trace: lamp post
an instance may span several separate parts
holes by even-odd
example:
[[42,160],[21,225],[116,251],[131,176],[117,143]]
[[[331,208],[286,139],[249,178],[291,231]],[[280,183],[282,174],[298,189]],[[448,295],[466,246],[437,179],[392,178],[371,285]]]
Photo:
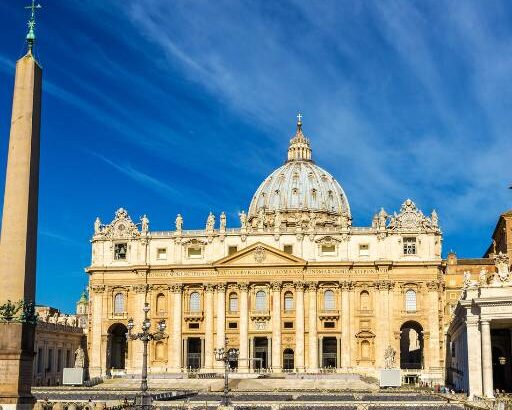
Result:
[[158,322],[158,328],[156,332],[150,332],[151,322],[148,317],[148,313],[150,309],[149,305],[147,302],[147,286],[146,288],[146,299],[143,310],[144,312],[144,319],[141,326],[142,331],[138,333],[132,333],[134,326],[134,322],[132,318],[129,319],[127,324],[128,332],[127,336],[128,336],[130,340],[135,340],[140,339],[143,343],[143,352],[142,373],[140,393],[135,400],[135,406],[144,409],[150,409],[152,406],[152,396],[148,393],[147,376],[147,370],[148,342],[151,340],[160,340],[168,336],[164,332],[166,328],[165,320],[163,319]]
[[230,406],[229,395],[228,376],[230,365],[228,364],[232,361],[237,361],[239,356],[239,349],[231,349],[227,350],[227,347],[223,347],[218,349],[214,349],[214,352],[216,361],[220,361],[224,362],[224,387],[223,396],[221,402],[221,406]]

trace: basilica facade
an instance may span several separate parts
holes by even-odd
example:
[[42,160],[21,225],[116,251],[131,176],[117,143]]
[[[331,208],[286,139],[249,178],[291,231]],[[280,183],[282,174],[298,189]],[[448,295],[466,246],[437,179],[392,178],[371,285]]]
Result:
[[444,378],[445,331],[443,262],[441,258],[442,237],[435,211],[427,216],[408,198],[390,215],[383,209],[374,216],[370,226],[354,226],[347,197],[337,180],[313,161],[310,141],[304,136],[300,118],[295,135],[291,138],[285,163],[269,175],[256,190],[247,212],[241,212],[235,228],[228,227],[224,212],[217,218],[210,212],[204,230],[185,230],[182,215],[177,215],[173,231],[152,231],[146,216],[134,223],[125,209],[119,209],[110,223],[95,222],[92,240],[92,261],[88,269],[90,295],[88,337],[89,372],[92,377],[108,374],[140,374],[142,359],[142,342],[126,340],[128,319],[132,318],[137,328],[143,322],[145,303],[153,330],[162,319],[167,323],[167,338],[151,342],[149,348],[149,373],[219,372],[224,364],[215,360],[214,348],[239,349],[239,361],[231,363],[234,372],[356,373],[374,376],[384,365],[384,353],[390,346],[396,353],[396,364],[403,372],[426,381],[442,382]]

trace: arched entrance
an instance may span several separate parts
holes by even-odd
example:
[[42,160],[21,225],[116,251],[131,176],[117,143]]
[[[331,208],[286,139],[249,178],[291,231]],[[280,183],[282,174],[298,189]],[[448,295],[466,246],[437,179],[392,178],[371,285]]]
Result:
[[400,329],[400,369],[423,369],[423,350],[424,346],[423,335],[423,328],[418,322],[412,321],[408,321],[403,324]]
[[127,340],[126,333],[128,332],[127,328],[124,324],[120,323],[116,323],[111,326],[108,331],[107,356],[107,368],[109,372],[112,369],[125,369],[125,361],[127,350]]
[[294,353],[293,349],[288,348],[283,351],[283,370],[293,370],[294,368]]

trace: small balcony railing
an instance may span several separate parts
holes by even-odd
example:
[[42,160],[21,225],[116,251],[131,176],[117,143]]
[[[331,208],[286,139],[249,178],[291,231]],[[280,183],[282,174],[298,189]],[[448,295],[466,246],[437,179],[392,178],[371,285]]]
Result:
[[321,320],[334,320],[339,318],[339,310],[333,309],[331,310],[321,310],[318,315]]
[[116,312],[118,313],[112,312],[109,317],[110,319],[119,320],[128,319],[128,312]]
[[373,310],[369,309],[361,309],[357,310],[357,313],[362,316],[372,316],[373,314]]
[[183,315],[185,321],[194,322],[198,322],[203,320],[203,316],[204,316],[202,311],[185,311]]
[[270,319],[270,312],[267,308],[266,310],[251,310],[250,315],[252,319]]

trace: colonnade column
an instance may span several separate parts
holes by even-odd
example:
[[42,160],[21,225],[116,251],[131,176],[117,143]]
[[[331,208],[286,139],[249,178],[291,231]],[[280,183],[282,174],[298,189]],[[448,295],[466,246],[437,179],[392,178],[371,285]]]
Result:
[[317,325],[317,282],[308,282],[309,308],[309,322],[308,320],[309,328],[309,336],[308,340],[309,348],[309,358],[308,369],[314,372],[318,371],[318,348]]
[[240,370],[247,372],[249,363],[247,359],[249,359],[248,348],[248,283],[239,283],[240,295],[240,334],[239,339],[240,343],[239,350],[239,356],[241,360],[239,366]]
[[295,287],[295,293],[296,305],[295,310],[296,320],[295,327],[296,325],[295,338],[295,366],[299,372],[304,371],[304,283],[299,281],[294,283]]
[[437,281],[427,282],[428,293],[429,329],[430,336],[429,343],[429,355],[430,359],[429,363],[430,369],[435,368],[440,369],[440,354],[439,331],[439,300],[438,293],[440,288],[440,284]]
[[467,350],[468,382],[469,398],[471,399],[475,396],[482,396],[482,373],[481,340],[481,334],[478,325],[478,317],[467,317],[466,322],[467,336]]
[[92,340],[90,346],[91,346],[90,367],[90,377],[100,377],[104,371],[102,364],[102,361],[106,359],[102,353],[101,348],[102,344],[102,337],[103,307],[102,298],[105,291],[105,285],[95,285],[90,287],[91,295],[92,316],[91,325],[91,332]]
[[205,287],[205,339],[204,343],[205,349],[205,353],[204,357],[205,359],[204,368],[208,370],[213,369],[213,360],[214,338],[214,290],[215,288],[213,284],[206,284]]
[[272,303],[272,366],[273,372],[281,372],[282,368],[281,360],[282,356],[281,351],[281,288],[282,284],[279,282],[272,282],[271,286],[273,292]]
[[483,395],[490,398],[493,397],[493,380],[492,357],[491,339],[490,326],[490,320],[480,320],[481,328],[482,358],[482,368],[483,390]]
[[183,284],[172,284],[171,288],[173,299],[173,316],[171,346],[172,347],[171,354],[171,359],[170,363],[171,371],[176,372],[181,372],[182,362],[181,358],[182,356],[182,294]]
[[342,327],[341,336],[341,367],[347,369],[351,364],[351,351],[350,328],[350,298],[349,289],[353,286],[352,282],[342,282],[341,285],[342,292],[341,315],[341,329]]
[[[225,318],[226,314],[225,310],[226,304],[226,284],[217,284],[217,313],[216,336],[216,348],[220,348],[225,347]],[[224,369],[224,364],[220,361],[215,361],[214,367],[218,369]]]
[[[132,288],[135,294],[134,310],[131,314],[134,320],[135,326],[139,327],[142,323],[144,319],[144,311],[143,311],[145,302],[146,284],[141,284],[139,285],[134,285]],[[137,340],[130,342],[131,354],[130,353],[131,362],[131,367],[133,372],[140,374],[142,370],[143,347],[143,343]]]

